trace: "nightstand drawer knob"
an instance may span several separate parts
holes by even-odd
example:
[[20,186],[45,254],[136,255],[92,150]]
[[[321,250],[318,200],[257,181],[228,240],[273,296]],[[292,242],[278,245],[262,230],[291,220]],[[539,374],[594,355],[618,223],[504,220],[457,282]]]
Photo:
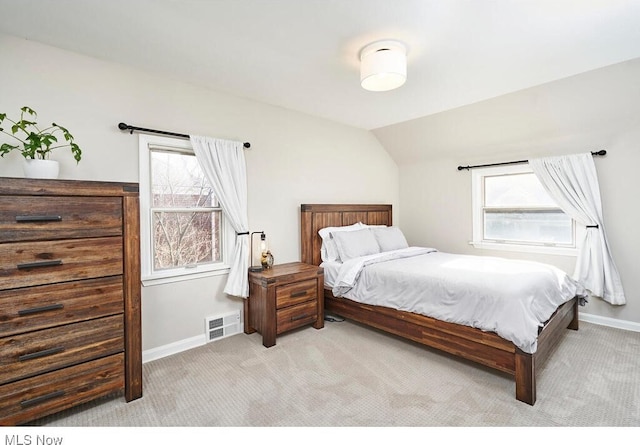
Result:
[[291,296],[293,298],[305,296],[307,293],[307,291],[305,289],[304,291],[300,291],[292,293]]
[[305,314],[296,316],[292,316],[291,319],[292,322],[308,318],[314,318],[316,314],[315,313],[313,314]]

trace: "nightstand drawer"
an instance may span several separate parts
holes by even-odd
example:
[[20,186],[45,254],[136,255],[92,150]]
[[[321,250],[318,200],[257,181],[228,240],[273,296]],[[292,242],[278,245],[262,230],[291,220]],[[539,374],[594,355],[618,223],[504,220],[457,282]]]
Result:
[[120,390],[124,387],[124,353],[115,355],[8,384],[0,387],[0,412],[2,416],[0,424],[5,425],[21,424],[32,419],[48,415],[62,410]]
[[3,371],[0,375],[0,384],[6,383],[102,357],[122,352],[124,348],[124,324],[122,315],[109,317],[92,320],[0,339],[0,361]]
[[121,275],[123,271],[123,239],[119,237],[114,237],[77,240],[46,241],[0,244],[0,289],[8,289],[82,279],[116,275]]
[[301,304],[288,307],[277,311],[277,324],[276,333],[280,334],[291,329],[317,322],[318,312],[317,302],[314,298],[314,300]]
[[110,277],[56,284],[0,291],[0,337],[8,336],[41,329],[122,313],[124,309],[123,286],[121,276]]
[[286,285],[278,286],[276,289],[276,307],[281,308],[292,305],[301,303],[309,300],[313,300],[317,298],[317,280],[315,279],[298,282]]
[[89,238],[107,236],[117,236],[122,234],[122,200],[117,197],[75,197],[53,196],[0,196],[0,242],[11,242],[33,240],[43,240],[75,238]]

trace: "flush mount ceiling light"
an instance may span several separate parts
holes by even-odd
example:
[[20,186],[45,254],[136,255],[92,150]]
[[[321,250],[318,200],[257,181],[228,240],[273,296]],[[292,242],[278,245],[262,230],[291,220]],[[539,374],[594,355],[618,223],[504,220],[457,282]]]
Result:
[[361,67],[360,73],[362,87],[367,90],[372,91],[388,91],[399,87],[405,83],[406,79],[407,49],[405,45],[399,41],[389,40],[385,40],[372,43],[364,47],[360,53]]

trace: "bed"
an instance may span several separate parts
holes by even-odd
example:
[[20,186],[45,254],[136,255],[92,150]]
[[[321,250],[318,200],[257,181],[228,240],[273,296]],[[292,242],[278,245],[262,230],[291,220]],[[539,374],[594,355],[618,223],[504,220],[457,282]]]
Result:
[[[417,313],[374,304],[369,304],[334,295],[334,289],[325,288],[325,310],[333,314],[472,361],[508,374],[514,377],[516,399],[533,406],[536,401],[536,367],[549,357],[555,346],[561,339],[566,328],[578,331],[578,305],[583,296],[579,295],[572,296],[556,308],[553,313],[538,330],[534,352],[526,352],[511,341],[493,332],[466,325],[441,320]],[[385,204],[301,204],[301,262],[317,265],[322,265],[324,256],[322,239],[319,233],[322,229],[355,225],[360,223],[370,226],[392,226],[392,206]]]

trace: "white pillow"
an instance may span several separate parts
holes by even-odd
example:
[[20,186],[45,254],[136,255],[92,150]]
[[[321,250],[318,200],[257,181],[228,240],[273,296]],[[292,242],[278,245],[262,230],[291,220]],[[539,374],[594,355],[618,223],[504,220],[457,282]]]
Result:
[[321,257],[322,261],[339,261],[339,255],[335,241],[331,237],[331,233],[334,232],[362,230],[363,224],[359,222],[352,225],[335,227],[326,227],[317,231],[322,240],[321,251]]
[[380,252],[384,252],[406,248],[409,247],[405,237],[402,232],[398,227],[392,226],[390,227],[383,227],[371,228],[372,231],[380,248]]
[[340,261],[344,262],[350,259],[372,254],[379,253],[380,249],[375,237],[370,229],[366,228],[361,230],[351,231],[333,232],[331,236],[335,242],[339,255]]

